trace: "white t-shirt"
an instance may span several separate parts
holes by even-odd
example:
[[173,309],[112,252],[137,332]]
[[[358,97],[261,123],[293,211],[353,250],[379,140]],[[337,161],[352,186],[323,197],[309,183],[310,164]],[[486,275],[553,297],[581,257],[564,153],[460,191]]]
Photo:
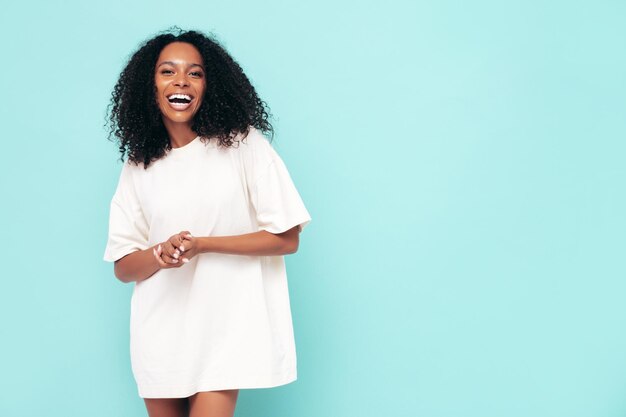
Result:
[[[140,398],[183,398],[200,391],[274,387],[295,381],[297,376],[295,347],[284,256],[255,256],[201,252],[179,268],[161,269],[147,279],[135,283],[131,301],[130,336],[131,363]],[[252,126],[246,139],[233,147],[217,146],[215,137],[206,144],[198,137],[185,146],[172,149],[162,158],[151,163],[147,170],[128,162],[123,165],[118,185],[111,202],[108,240],[103,259],[112,262],[134,251],[143,250],[166,240],[172,235],[187,229],[195,237],[239,235],[264,230],[273,233],[283,232],[297,225],[302,229],[311,219],[283,161],[262,133]]]

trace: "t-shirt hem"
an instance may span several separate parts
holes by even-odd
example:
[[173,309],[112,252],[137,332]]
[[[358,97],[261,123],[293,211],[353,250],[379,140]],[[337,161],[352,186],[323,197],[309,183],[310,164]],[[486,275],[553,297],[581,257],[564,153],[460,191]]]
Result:
[[287,222],[280,224],[276,223],[265,225],[259,225],[259,230],[264,230],[271,233],[276,234],[282,233],[298,225],[300,233],[311,221],[311,217],[307,215],[295,220]]
[[139,246],[135,246],[130,248],[124,248],[116,250],[107,250],[103,256],[103,260],[107,262],[114,262],[134,252],[148,249],[150,247],[147,245],[143,245]]
[[293,371],[285,374],[275,375],[271,377],[259,377],[235,378],[231,381],[226,381],[222,379],[218,381],[208,379],[200,381],[196,383],[184,386],[173,386],[138,384],[138,393],[140,398],[186,398],[198,392],[234,389],[251,389],[270,388],[285,385],[297,380],[297,372]]

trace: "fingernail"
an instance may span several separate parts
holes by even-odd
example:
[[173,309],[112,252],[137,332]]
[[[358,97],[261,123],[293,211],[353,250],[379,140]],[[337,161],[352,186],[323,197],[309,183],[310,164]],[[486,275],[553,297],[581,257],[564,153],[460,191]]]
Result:
[[190,234],[188,234],[184,236],[187,236],[185,237],[192,238],[192,235]]
[[180,249],[181,252],[185,250],[184,247],[184,245],[182,245],[181,244]]
[[173,259],[172,262],[172,263],[176,263],[179,261],[177,259]]
[[179,254],[178,253],[174,253],[173,257],[176,258],[180,257],[179,256]]
[[158,250],[160,253],[161,251],[161,246],[159,243]]
[[189,262],[189,259],[185,258],[182,258],[182,262],[187,263]]

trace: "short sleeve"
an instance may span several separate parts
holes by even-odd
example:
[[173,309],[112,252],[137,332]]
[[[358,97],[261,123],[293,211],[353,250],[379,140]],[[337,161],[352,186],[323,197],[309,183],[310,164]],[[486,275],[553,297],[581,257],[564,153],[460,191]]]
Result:
[[284,232],[299,224],[300,232],[311,221],[311,217],[302,200],[283,161],[278,154],[268,142],[261,142],[263,150],[260,154],[265,154],[263,159],[269,161],[259,173],[250,189],[251,201],[256,211],[256,217],[259,228],[275,234]]
[[136,192],[132,176],[131,167],[127,161],[122,168],[117,188],[111,201],[110,208],[108,236],[108,240],[103,258],[105,261],[112,262],[117,260],[132,252],[149,248],[149,227],[142,210]]

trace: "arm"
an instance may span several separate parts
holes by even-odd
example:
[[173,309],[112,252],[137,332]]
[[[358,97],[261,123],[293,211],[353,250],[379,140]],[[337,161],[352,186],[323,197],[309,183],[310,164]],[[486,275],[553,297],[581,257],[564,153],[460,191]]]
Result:
[[[295,253],[299,245],[299,225],[277,235],[263,230],[256,232],[241,235],[225,236],[194,237],[196,248],[190,250],[196,254],[208,252],[247,255],[269,256]],[[115,275],[121,281],[127,283],[135,281],[141,281],[150,277],[161,268],[153,253],[154,248],[160,245],[156,245],[150,248],[133,252],[116,261],[114,268]],[[177,262],[174,267],[181,267],[183,262]]]
[[263,230],[256,232],[241,235],[208,237],[196,237],[198,250],[199,253],[210,252],[245,255],[252,255],[265,256],[291,254],[297,251],[299,244],[299,226],[296,226],[286,231],[278,234],[274,234]]
[[134,251],[114,262],[114,274],[119,280],[125,283],[136,281],[141,281],[148,278],[160,269],[160,266],[155,258],[153,254],[153,247],[143,250]]

